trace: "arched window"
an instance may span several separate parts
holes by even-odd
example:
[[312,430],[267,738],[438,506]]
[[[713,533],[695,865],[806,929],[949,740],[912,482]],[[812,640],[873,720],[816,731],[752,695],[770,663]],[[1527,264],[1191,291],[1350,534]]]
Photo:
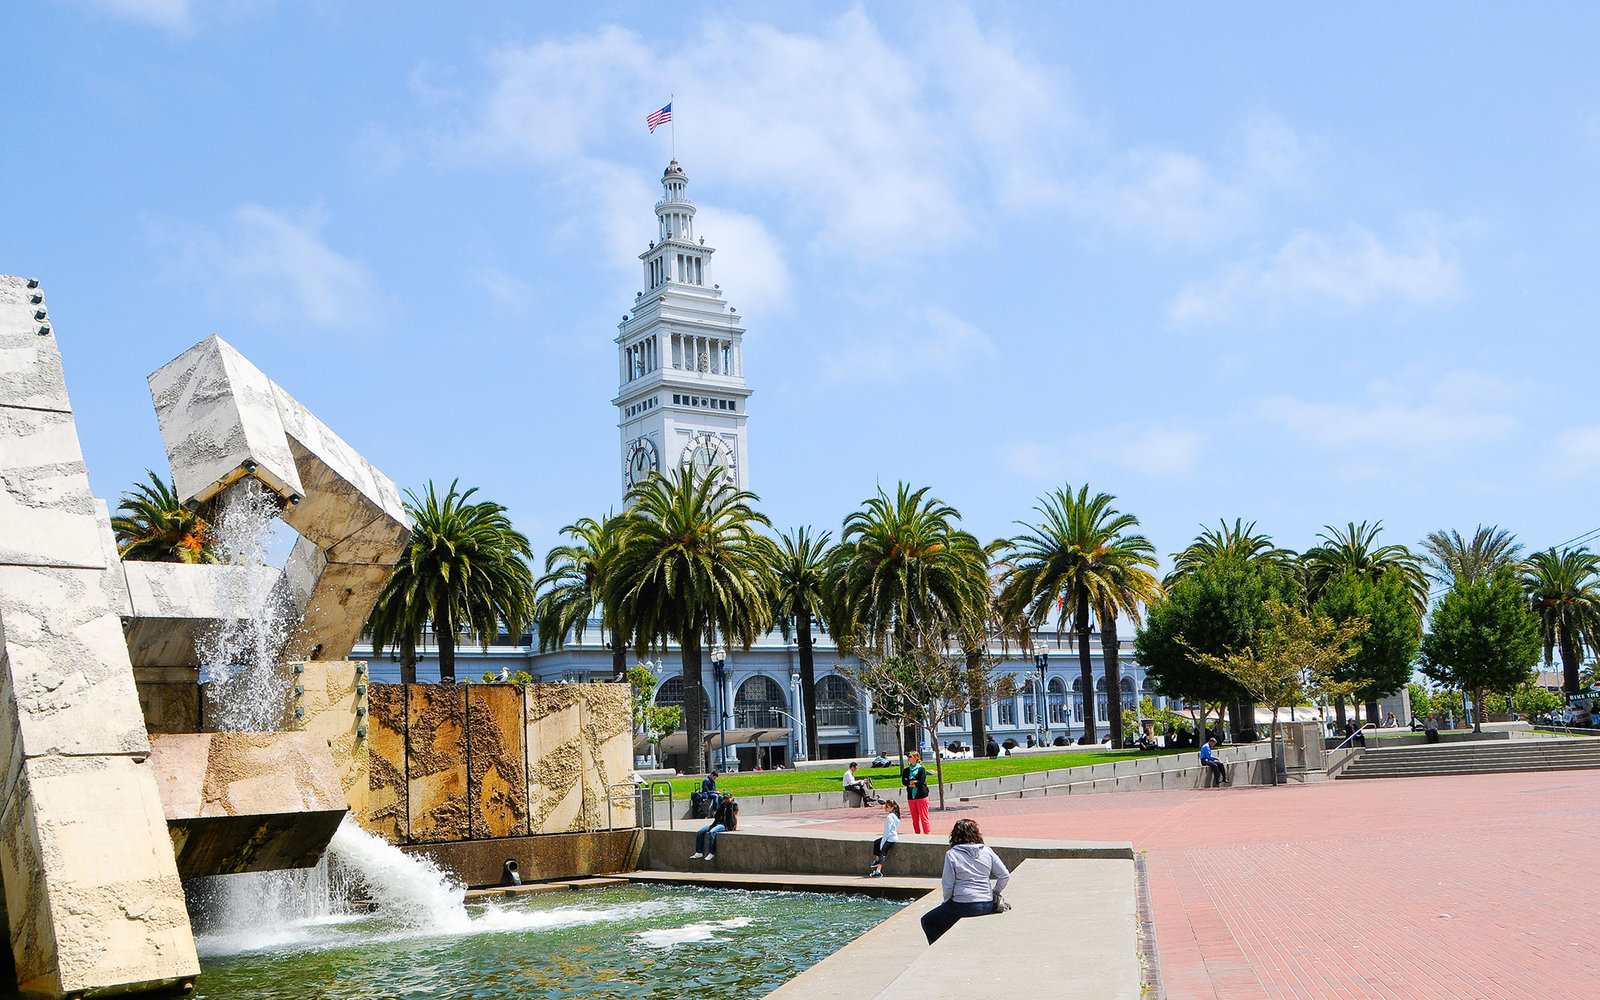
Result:
[[1066,725],[1068,721],[1067,715],[1066,688],[1064,681],[1058,676],[1049,681],[1047,692],[1049,711],[1048,717],[1051,725]]
[[1105,679],[1103,676],[1096,681],[1096,690],[1097,720],[1109,720],[1109,709]]
[[[685,684],[681,674],[667,679],[658,689],[655,696],[655,704],[659,706],[676,706],[682,709],[684,705]],[[707,729],[712,728],[712,702],[702,686],[702,727]]]
[[1073,721],[1077,724],[1082,724],[1084,720],[1084,704],[1082,682],[1080,678],[1072,681],[1073,702]]
[[1023,686],[1022,691],[1024,724],[1029,727],[1037,726],[1037,693],[1036,680],[1030,677]]
[[1134,694],[1134,683],[1131,677],[1124,676],[1120,682],[1121,689],[1124,695],[1130,697]]
[[740,685],[734,701],[735,728],[777,729],[788,725],[788,720],[777,710],[787,710],[787,704],[782,688],[771,678],[758,674],[747,679]]
[[818,680],[816,687],[817,727],[840,727],[853,728],[859,725],[859,703],[854,690],[846,679],[836,674],[830,674]]

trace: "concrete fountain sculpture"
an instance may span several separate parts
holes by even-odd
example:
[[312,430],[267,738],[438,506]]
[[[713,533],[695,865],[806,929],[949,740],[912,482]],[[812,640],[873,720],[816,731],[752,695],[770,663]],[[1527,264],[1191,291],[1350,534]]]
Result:
[[[290,623],[272,664],[346,657],[411,533],[395,485],[221,339],[210,337],[150,377],[151,390],[180,496],[213,507],[248,488],[265,497],[300,537],[284,569],[120,562],[105,504],[91,496],[57,345],[37,280],[0,276],[0,744],[6,768],[0,792],[0,876],[17,982],[25,994],[52,997],[181,988],[200,972],[180,879],[193,875],[308,865],[317,859],[356,791],[365,795],[363,705],[351,704],[349,732],[198,733],[203,706],[191,678],[200,664],[199,645],[208,633],[269,603],[285,607]],[[345,662],[337,686],[356,701],[365,698],[364,665]],[[147,718],[162,720],[171,708],[177,735],[147,736]],[[162,672],[178,674],[172,705],[160,705]],[[143,710],[135,670],[151,673]]]

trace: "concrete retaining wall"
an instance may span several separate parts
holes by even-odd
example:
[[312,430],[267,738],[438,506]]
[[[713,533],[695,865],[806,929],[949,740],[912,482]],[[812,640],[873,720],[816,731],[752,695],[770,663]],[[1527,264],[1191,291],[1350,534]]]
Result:
[[632,871],[638,868],[643,837],[637,829],[587,833],[574,833],[464,841],[444,844],[413,845],[400,848],[407,853],[426,857],[471,888],[499,885],[504,863],[508,859],[516,859],[523,881],[536,881]]

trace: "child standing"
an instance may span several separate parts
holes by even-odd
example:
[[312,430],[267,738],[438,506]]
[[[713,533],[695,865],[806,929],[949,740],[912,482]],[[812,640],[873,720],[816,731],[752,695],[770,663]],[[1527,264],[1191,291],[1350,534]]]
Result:
[[875,840],[873,848],[876,859],[867,877],[882,877],[882,869],[888,855],[898,839],[898,830],[901,819],[899,804],[892,800],[886,800],[884,804],[885,816],[883,835]]

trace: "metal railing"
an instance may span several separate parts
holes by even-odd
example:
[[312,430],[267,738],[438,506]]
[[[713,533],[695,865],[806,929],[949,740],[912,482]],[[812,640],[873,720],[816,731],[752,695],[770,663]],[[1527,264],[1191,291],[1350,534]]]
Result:
[[669,829],[674,829],[674,802],[672,786],[669,781],[653,781],[650,786],[650,793],[652,820],[653,825],[654,803],[664,799],[668,805],[667,815],[669,822]]
[[1350,734],[1342,741],[1334,747],[1326,752],[1331,753],[1343,749],[1354,740],[1364,734],[1366,730],[1371,729],[1376,731],[1379,727],[1375,724],[1369,722]]
[[[607,790],[607,800],[608,830],[615,830],[614,806],[631,804],[637,807],[637,787],[635,783],[631,782],[612,783]],[[638,818],[636,815],[635,826]]]

